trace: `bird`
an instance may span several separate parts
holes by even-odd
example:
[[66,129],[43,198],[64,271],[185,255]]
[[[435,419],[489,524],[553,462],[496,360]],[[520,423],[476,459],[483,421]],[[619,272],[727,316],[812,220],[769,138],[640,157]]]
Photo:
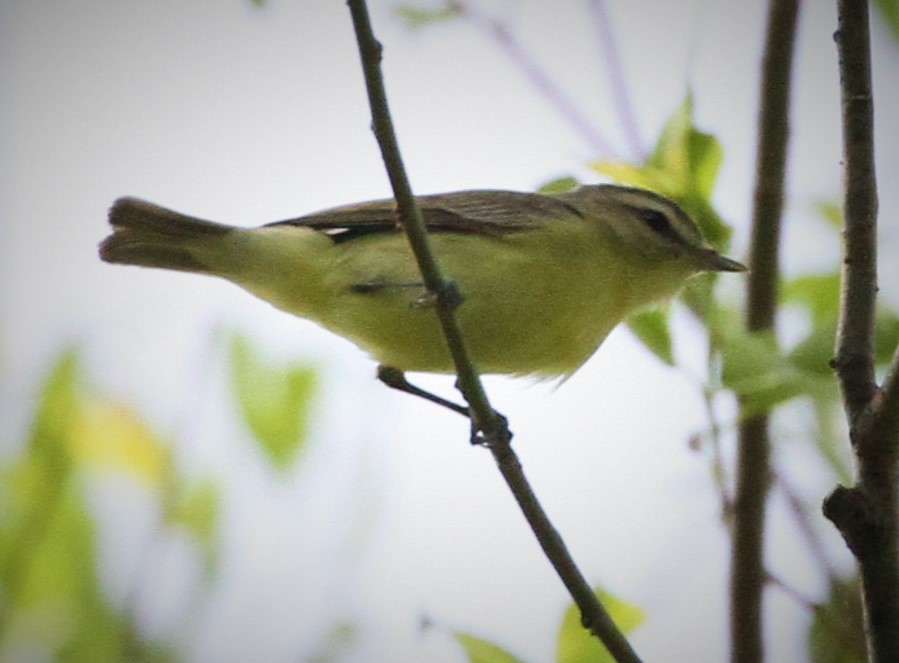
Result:
[[[747,270],[741,262],[725,257],[704,242],[693,219],[674,201],[649,190],[600,183],[557,194],[482,189],[420,196],[416,198],[438,263],[463,296],[456,317],[478,372],[549,379],[570,377],[597,349],[611,330],[629,315],[673,297],[691,277],[707,271],[738,272]],[[99,257],[106,262],[205,274],[226,279],[284,311],[312,321],[358,345],[383,367],[397,371],[453,373],[454,365],[407,239],[398,221],[394,198],[346,205],[255,227],[230,226],[186,215],[134,197],[124,197],[114,201],[108,216],[113,232],[99,244]]]

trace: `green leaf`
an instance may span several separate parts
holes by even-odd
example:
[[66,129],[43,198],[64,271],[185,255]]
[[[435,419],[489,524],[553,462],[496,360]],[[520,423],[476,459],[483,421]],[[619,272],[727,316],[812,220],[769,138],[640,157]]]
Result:
[[654,308],[643,311],[632,316],[627,321],[628,327],[643,343],[657,357],[668,365],[674,365],[674,361],[669,323],[669,312],[667,308]]
[[73,348],[69,348],[60,353],[45,382],[41,393],[39,406],[35,417],[28,448],[41,462],[46,463],[46,469],[51,472],[65,473],[70,463],[68,451],[68,441],[72,425],[80,404],[79,395],[79,359],[77,351]]
[[431,8],[414,5],[410,3],[397,3],[393,5],[392,10],[399,20],[411,29],[417,29],[438,23],[446,22],[461,15],[463,11],[461,4],[453,2],[447,2],[441,7]]
[[571,191],[579,187],[580,183],[575,177],[569,176],[564,176],[546,182],[537,189],[541,193],[550,195],[563,193]]
[[819,274],[809,274],[800,276],[785,282],[782,289],[781,297],[784,302],[797,305],[808,311],[813,325],[817,326],[834,321],[838,315],[839,307],[841,275],[838,271]]
[[523,661],[502,648],[486,640],[464,632],[458,631],[453,631],[452,634],[462,647],[467,655],[469,663],[521,663]]
[[591,164],[593,169],[612,178],[619,183],[653,190],[677,202],[697,223],[704,237],[711,245],[720,250],[726,249],[731,231],[711,205],[711,197],[723,157],[723,148],[713,135],[698,130],[693,123],[693,106],[692,95],[688,94],[679,108],[673,113],[664,126],[653,151],[643,164],[631,164],[603,161]]
[[776,405],[801,395],[821,397],[823,393],[831,393],[832,381],[828,376],[822,380],[818,370],[807,373],[779,352],[772,332],[759,333],[743,333],[733,334],[724,340],[722,347],[722,380],[725,386],[744,398],[744,416],[751,416],[766,412]]
[[838,580],[831,585],[829,596],[816,610],[808,634],[809,651],[811,663],[865,663],[867,659],[859,583],[856,578]]
[[316,384],[316,373],[313,368],[303,365],[280,366],[266,362],[256,353],[244,337],[236,335],[232,339],[230,358],[232,370],[232,382],[242,415],[254,437],[259,443],[273,466],[280,470],[285,470],[293,463],[303,446],[307,432],[313,395]]
[[815,202],[814,207],[816,211],[827,224],[830,227],[838,232],[842,230],[843,220],[841,207],[839,203],[825,199],[821,199]]
[[695,195],[707,201],[711,196],[723,156],[722,148],[715,137],[710,134],[699,131],[694,125],[693,104],[692,94],[688,93],[683,103],[672,115],[663,128],[654,150],[647,160],[646,166],[668,173],[679,190],[671,194]]
[[0,504],[0,592],[8,609],[14,609],[22,596],[33,558],[33,550],[42,545],[65,494],[72,472],[73,463],[70,453],[71,431],[80,406],[79,360],[76,350],[70,348],[60,353],[42,387],[29,439],[22,456],[14,466],[4,469],[2,479],[3,500]]
[[193,481],[181,490],[176,490],[176,499],[167,507],[166,519],[169,523],[181,527],[194,536],[202,551],[207,570],[210,574],[215,568],[218,550],[217,527],[221,510],[221,493],[218,485],[211,479]]
[[828,379],[833,378],[833,371],[829,365],[834,353],[834,341],[836,326],[835,318],[827,322],[822,322],[813,328],[806,338],[795,345],[787,355],[790,364],[809,374],[815,374]]
[[874,346],[874,357],[876,365],[884,365],[890,362],[899,344],[899,316],[894,312],[886,307],[879,307],[875,329]]
[[[83,487],[90,473],[80,472],[86,462],[93,470],[98,456],[107,459],[118,436],[106,431],[107,414],[115,419],[114,431],[131,431],[131,416],[91,397],[80,376],[78,352],[71,348],[60,353],[41,390],[29,442],[14,463],[2,469],[0,510],[0,592],[5,634],[27,650],[32,644],[55,660],[77,663],[117,663],[124,660],[163,661],[167,650],[141,641],[129,615],[116,612],[104,595],[98,571],[96,526],[88,509]],[[134,451],[130,433],[120,437],[129,449],[120,458],[142,457],[143,446]],[[140,462],[136,465],[145,469],[147,463]]]
[[[575,604],[571,604],[566,610],[558,633],[556,663],[614,663],[614,659],[605,647],[582,626],[580,612]],[[616,597],[601,589],[595,589],[596,596],[609,613],[616,626],[626,635],[643,623],[645,615],[641,609]]]
[[876,0],[875,5],[878,7],[881,18],[886,23],[890,30],[894,39],[899,42],[899,0]]
[[[797,344],[791,352],[790,357],[794,364],[812,372],[830,374],[829,362],[833,355],[839,313],[841,280],[839,272],[800,276],[785,283],[782,292],[782,301],[797,305],[809,312],[813,329],[806,339]],[[878,307],[874,341],[874,358],[876,366],[890,362],[899,341],[899,315],[887,306],[882,305]]]
[[164,478],[171,468],[171,452],[152,431],[147,424],[131,406],[109,399],[93,397],[85,400],[71,430],[70,451],[74,461],[80,466],[86,466],[97,471],[110,471],[127,472],[130,476],[150,485],[156,484]]

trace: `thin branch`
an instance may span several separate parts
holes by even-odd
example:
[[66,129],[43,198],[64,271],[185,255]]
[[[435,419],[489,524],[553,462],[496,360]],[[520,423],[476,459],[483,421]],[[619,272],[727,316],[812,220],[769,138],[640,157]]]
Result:
[[[767,572],[766,577],[766,582],[776,588],[799,605],[814,615],[836,644],[839,652],[845,656],[845,660],[855,660],[853,655],[856,649],[852,637],[854,624],[850,615],[840,615],[840,620],[827,609],[827,605],[820,603],[806,596],[797,589],[772,572]],[[835,577],[830,580],[831,595],[842,581]]]
[[860,0],[839,0],[837,44],[839,54],[843,123],[844,177],[844,250],[840,315],[836,357],[833,362],[842,390],[857,467],[856,485],[850,489],[839,485],[823,503],[824,513],[837,527],[859,564],[869,660],[873,663],[885,663],[899,661],[899,477],[899,350],[881,390],[874,383],[873,345],[876,302],[876,231],[877,193],[874,163],[873,108],[868,3]]
[[454,316],[454,308],[459,304],[459,296],[452,283],[443,277],[429,247],[426,229],[405,173],[390,116],[380,66],[382,48],[374,36],[365,0],[348,0],[360,53],[373,119],[373,129],[380,146],[397,202],[398,211],[429,293],[434,297],[437,312],[456,367],[459,387],[469,404],[474,423],[484,434],[486,444],[491,451],[503,476],[541,545],[581,612],[583,625],[600,639],[618,663],[641,663],[638,657],[590,588],[530,487],[517,457],[510,445],[510,435],[504,418],[492,409],[476,372],[467,354],[462,337]]
[[483,433],[490,444],[509,436],[504,418],[492,409],[465,346],[454,312],[462,299],[454,283],[443,276],[431,250],[422,216],[404,168],[386,97],[381,70],[382,47],[373,34],[365,1],[349,0],[348,4],[353,18],[372,115],[372,129],[379,144],[397,204],[397,212],[419,266],[426,289],[432,300],[457,371],[460,390],[469,404],[474,425]]
[[[747,284],[747,331],[762,332],[773,329],[778,294],[779,252],[789,125],[789,105],[792,64],[799,5],[798,0],[770,0],[760,88],[760,104],[750,260],[750,272]],[[764,526],[770,475],[770,453],[769,422],[767,414],[740,417],[732,545],[730,600],[731,663],[757,663],[763,660],[762,597],[765,583],[764,554]]]
[[873,126],[873,101],[871,79],[867,2],[856,0],[839,0],[839,29],[837,36],[840,63],[843,127],[844,190],[843,195],[844,217],[844,252],[842,282],[841,313],[838,328],[836,354],[833,364],[842,388],[849,421],[852,425],[874,394],[873,347],[877,283],[876,238],[877,197],[875,184]]
[[620,51],[608,12],[606,0],[588,0],[588,7],[592,13],[604,61],[609,74],[612,98],[616,112],[631,153],[631,161],[638,162],[645,158],[645,152],[631,98],[620,55]]
[[451,0],[451,5],[494,40],[520,69],[543,96],[581,137],[594,153],[608,157],[614,156],[617,152],[590,119],[580,109],[571,97],[559,86],[553,80],[521,44],[506,24],[500,20],[483,14],[469,2],[461,0]]
[[823,543],[814,528],[811,516],[805,504],[781,472],[772,467],[772,475],[775,485],[782,493],[797,525],[800,534],[805,541],[809,551],[817,566],[822,569],[830,584],[838,582],[838,576],[825,550]]

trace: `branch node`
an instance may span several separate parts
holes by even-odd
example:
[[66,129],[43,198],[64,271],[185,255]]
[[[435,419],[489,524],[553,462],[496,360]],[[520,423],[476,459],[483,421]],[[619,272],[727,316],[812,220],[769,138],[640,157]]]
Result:
[[833,523],[841,534],[847,545],[857,559],[864,559],[872,548],[878,546],[884,530],[884,523],[877,510],[862,490],[857,487],[848,488],[839,484],[824,501],[822,505],[822,514]]

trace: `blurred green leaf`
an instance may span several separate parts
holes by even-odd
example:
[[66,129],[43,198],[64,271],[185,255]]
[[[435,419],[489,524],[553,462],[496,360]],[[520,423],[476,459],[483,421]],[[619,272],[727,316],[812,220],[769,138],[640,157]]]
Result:
[[821,274],[805,274],[785,282],[782,288],[781,297],[784,302],[800,306],[810,314],[812,324],[816,326],[834,321],[838,317],[840,293],[840,282],[841,278],[839,272],[830,272]]
[[695,127],[694,120],[692,94],[688,94],[682,104],[672,115],[663,128],[654,150],[647,160],[645,165],[670,175],[678,193],[696,195],[706,200],[711,196],[723,156],[722,148],[714,136],[700,131]]
[[203,554],[207,573],[211,574],[215,570],[218,557],[217,527],[221,510],[221,493],[218,485],[212,479],[196,480],[180,490],[176,489],[175,498],[167,509],[166,519],[170,524],[181,527],[194,536]]
[[875,4],[880,11],[880,16],[889,28],[895,41],[899,41],[899,0],[876,0]]
[[646,310],[631,316],[627,321],[628,328],[642,341],[644,345],[660,359],[667,364],[673,366],[674,362],[672,343],[669,325],[669,309],[660,307]]
[[808,633],[809,652],[812,663],[865,663],[867,658],[859,584],[856,578],[838,580],[832,584],[829,595],[816,611]]
[[577,179],[571,176],[564,176],[546,182],[539,187],[538,192],[550,195],[563,193],[577,189],[580,185]]
[[42,389],[29,443],[29,453],[33,453],[38,460],[44,464],[47,472],[63,474],[69,469],[70,463],[68,444],[72,425],[80,404],[79,393],[79,357],[75,348],[69,348],[60,353],[46,380]]
[[816,426],[812,436],[814,444],[833,473],[835,480],[845,486],[853,483],[853,466],[851,450],[845,442],[848,437],[847,425],[844,418],[841,404],[836,395],[830,399],[812,399],[812,406]]
[[80,486],[72,482],[67,488],[41,543],[31,550],[28,575],[23,588],[21,609],[42,642],[53,644],[59,660],[75,663],[111,663],[125,660],[123,635],[128,629],[103,596],[97,573],[94,526],[80,495]]
[[77,464],[101,471],[124,471],[134,478],[151,485],[157,484],[169,470],[171,460],[169,450],[154,434],[146,423],[130,406],[108,399],[94,397],[85,400],[73,424],[70,443],[72,457]]
[[407,3],[394,3],[392,9],[397,18],[410,29],[417,29],[434,24],[448,21],[462,15],[462,7],[456,2],[445,2],[442,6],[438,5],[433,8]]
[[723,150],[714,135],[698,131],[693,122],[693,106],[692,95],[688,94],[682,104],[667,121],[652,153],[643,164],[631,164],[603,161],[593,163],[592,168],[620,183],[650,189],[670,198],[676,202],[696,221],[705,239],[713,246],[720,250],[726,249],[731,232],[712,205],[711,196],[723,156]]
[[899,343],[899,316],[893,311],[885,307],[879,307],[875,329],[874,348],[874,354],[875,364],[880,365],[888,364],[891,360]]
[[809,374],[816,374],[823,378],[833,378],[833,369],[829,366],[834,353],[834,338],[836,327],[835,322],[832,318],[829,322],[823,322],[813,328],[807,337],[795,345],[787,355],[789,362],[794,366]]
[[[744,416],[751,416],[768,411],[774,406],[801,395],[820,397],[832,393],[833,383],[830,375],[822,376],[819,367],[808,372],[801,370],[801,365],[780,354],[772,332],[731,334],[722,345],[722,380],[725,386],[744,398]],[[803,357],[804,363],[809,361]]]
[[520,659],[498,646],[486,640],[470,634],[458,631],[453,631],[453,635],[457,641],[463,648],[468,658],[469,663],[523,663]]
[[842,210],[840,204],[830,200],[822,199],[815,202],[814,207],[818,214],[826,221],[828,226],[839,232],[842,230]]
[[29,442],[20,457],[3,471],[4,486],[3,517],[0,521],[3,543],[0,559],[0,593],[3,597],[1,623],[18,643],[38,643],[57,660],[75,663],[126,661],[125,635],[132,632],[129,622],[116,614],[104,597],[97,573],[96,536],[93,521],[87,509],[76,470],[79,458],[78,429],[91,402],[81,381],[78,352],[71,347],[59,355],[42,388]]
[[130,615],[117,612],[104,595],[99,574],[96,527],[85,498],[85,484],[91,473],[82,472],[82,467],[112,466],[138,470],[134,474],[143,479],[153,465],[146,458],[158,456],[155,440],[143,438],[145,431],[130,411],[92,396],[82,380],[78,352],[71,347],[60,353],[42,386],[29,440],[19,457],[2,469],[0,511],[0,626],[5,642],[15,642],[17,647],[44,652],[53,660],[75,663],[117,663],[121,661],[161,662],[174,660],[170,649],[141,641]]
[[72,470],[72,459],[70,455],[70,433],[79,410],[79,359],[75,348],[69,348],[62,352],[54,363],[42,387],[28,442],[20,459],[2,472],[3,499],[0,508],[0,592],[3,598],[4,609],[15,609],[24,591],[24,586],[33,560],[32,551],[40,547],[46,537],[66,490]]
[[262,359],[243,336],[235,335],[232,340],[230,356],[233,386],[242,415],[254,437],[260,444],[273,466],[280,470],[285,470],[291,465],[302,448],[306,437],[313,395],[316,384],[316,371],[309,366],[299,365],[280,366],[269,363]]
[[[839,272],[821,274],[804,275],[786,282],[782,289],[782,301],[797,305],[810,314],[812,330],[807,337],[793,348],[789,355],[792,362],[807,371],[822,374],[833,374],[828,363],[833,356],[839,311],[841,279]],[[899,315],[887,306],[878,306],[874,343],[874,358],[876,366],[890,362],[899,341]]]
[[359,625],[349,621],[337,621],[332,624],[320,645],[313,654],[303,659],[305,663],[339,663],[348,659],[351,652],[359,639]]
[[[558,633],[556,663],[614,663],[614,659],[605,647],[581,625],[581,613],[575,604],[571,604],[566,610]],[[616,597],[601,589],[594,589],[597,597],[609,613],[614,623],[624,634],[628,634],[644,622],[646,616],[641,609]]]

